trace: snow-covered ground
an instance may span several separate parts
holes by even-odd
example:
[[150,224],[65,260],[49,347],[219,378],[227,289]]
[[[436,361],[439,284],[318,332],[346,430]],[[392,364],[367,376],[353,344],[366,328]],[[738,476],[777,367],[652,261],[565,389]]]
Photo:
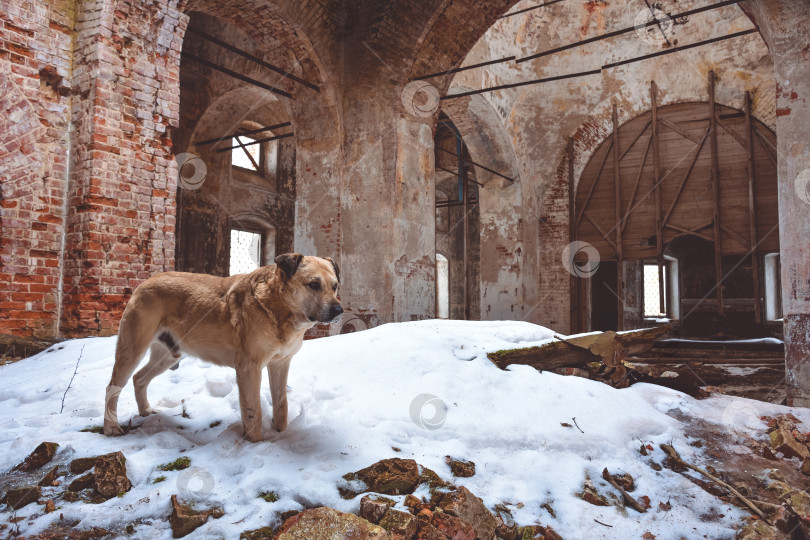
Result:
[[[33,503],[15,514],[29,517],[18,524],[25,535],[43,530],[61,514],[85,527],[121,528],[134,522],[137,538],[172,538],[167,520],[172,493],[201,507],[222,505],[227,515],[200,528],[189,538],[238,538],[239,532],[268,525],[280,511],[322,505],[357,513],[360,499],[342,500],[335,486],[343,475],[389,457],[411,458],[452,480],[445,455],[476,462],[476,476],[454,481],[469,488],[491,508],[502,502],[509,502],[518,525],[549,524],[565,538],[639,538],[648,530],[659,539],[730,538],[745,512],[724,503],[668,469],[656,473],[647,463],[664,458],[657,444],[671,442],[685,460],[702,463],[701,450],[689,445],[682,422],[665,413],[673,409],[722,425],[740,435],[765,429],[758,416],[790,411],[810,425],[810,412],[722,396],[700,401],[662,387],[639,384],[624,390],[576,377],[565,377],[518,365],[502,372],[486,358],[486,352],[549,340],[551,330],[519,322],[427,321],[385,325],[371,330],[306,342],[290,368],[290,424],[282,435],[270,431],[269,387],[263,385],[265,443],[252,444],[242,439],[235,372],[191,358],[154,380],[149,389],[150,402],[163,411],[147,418],[138,417],[131,381],[120,395],[119,418],[139,428],[118,439],[79,430],[102,424],[104,394],[113,364],[115,337],[67,341],[54,350],[0,369],[0,472],[9,470],[44,440],[60,443],[60,450],[78,458],[122,450],[133,487],[127,495],[98,504],[66,503],[54,514]],[[600,478],[605,466],[614,474],[628,472],[637,480],[636,499],[648,494],[652,507],[645,515],[615,507],[595,507],[577,498],[587,473],[603,494],[612,491]],[[163,473],[156,468],[183,455],[191,458],[191,469]],[[653,444],[655,455],[644,457],[638,452],[641,442]],[[81,361],[61,412],[62,399],[81,353]],[[270,490],[280,498],[272,504],[256,496]],[[0,506],[0,523],[7,522],[12,513]],[[670,501],[671,511],[660,510],[657,503]],[[152,483],[163,474],[166,481]]]

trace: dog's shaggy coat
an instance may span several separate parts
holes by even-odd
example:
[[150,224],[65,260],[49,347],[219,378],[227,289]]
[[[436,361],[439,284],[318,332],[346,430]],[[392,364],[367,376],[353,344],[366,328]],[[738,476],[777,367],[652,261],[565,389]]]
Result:
[[253,272],[224,278],[208,275],[177,272],[168,272],[151,277],[138,287],[126,306],[120,325],[113,372],[106,394],[104,429],[106,436],[123,434],[117,415],[118,396],[149,348],[150,360],[133,378],[136,400],[140,414],[145,416],[154,412],[147,399],[147,387],[152,379],[175,364],[182,351],[212,363],[235,368],[244,433],[250,441],[262,441],[262,415],[260,397],[261,370],[266,367],[269,376],[273,410],[272,427],[281,432],[287,427],[287,377],[291,358],[301,348],[305,332],[316,324],[336,322],[344,311],[336,297],[340,269],[332,260],[293,253],[276,257],[275,264],[259,268]]

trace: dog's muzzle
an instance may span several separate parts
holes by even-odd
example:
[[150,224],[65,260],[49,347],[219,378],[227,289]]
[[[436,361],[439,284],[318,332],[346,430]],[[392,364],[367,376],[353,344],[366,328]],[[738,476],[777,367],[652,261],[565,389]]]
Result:
[[335,303],[330,305],[328,310],[323,314],[322,322],[329,324],[335,323],[339,321],[344,311],[342,307],[339,303]]

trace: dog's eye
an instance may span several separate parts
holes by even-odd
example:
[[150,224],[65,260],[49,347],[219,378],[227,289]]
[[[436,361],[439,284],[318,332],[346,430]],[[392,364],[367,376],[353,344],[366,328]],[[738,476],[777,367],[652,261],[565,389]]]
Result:
[[308,287],[313,290],[316,291],[320,290],[321,286],[320,282],[316,281],[314,281],[307,284]]
[[335,283],[332,288],[334,292],[335,291],[336,291],[338,287],[337,283],[336,285]]

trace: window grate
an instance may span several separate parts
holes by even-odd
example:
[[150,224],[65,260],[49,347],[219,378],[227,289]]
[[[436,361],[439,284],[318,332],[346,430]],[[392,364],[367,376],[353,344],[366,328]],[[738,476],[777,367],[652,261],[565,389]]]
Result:
[[261,255],[262,235],[260,234],[242,230],[232,229],[230,233],[230,267],[229,271],[231,275],[249,273],[260,267]]

